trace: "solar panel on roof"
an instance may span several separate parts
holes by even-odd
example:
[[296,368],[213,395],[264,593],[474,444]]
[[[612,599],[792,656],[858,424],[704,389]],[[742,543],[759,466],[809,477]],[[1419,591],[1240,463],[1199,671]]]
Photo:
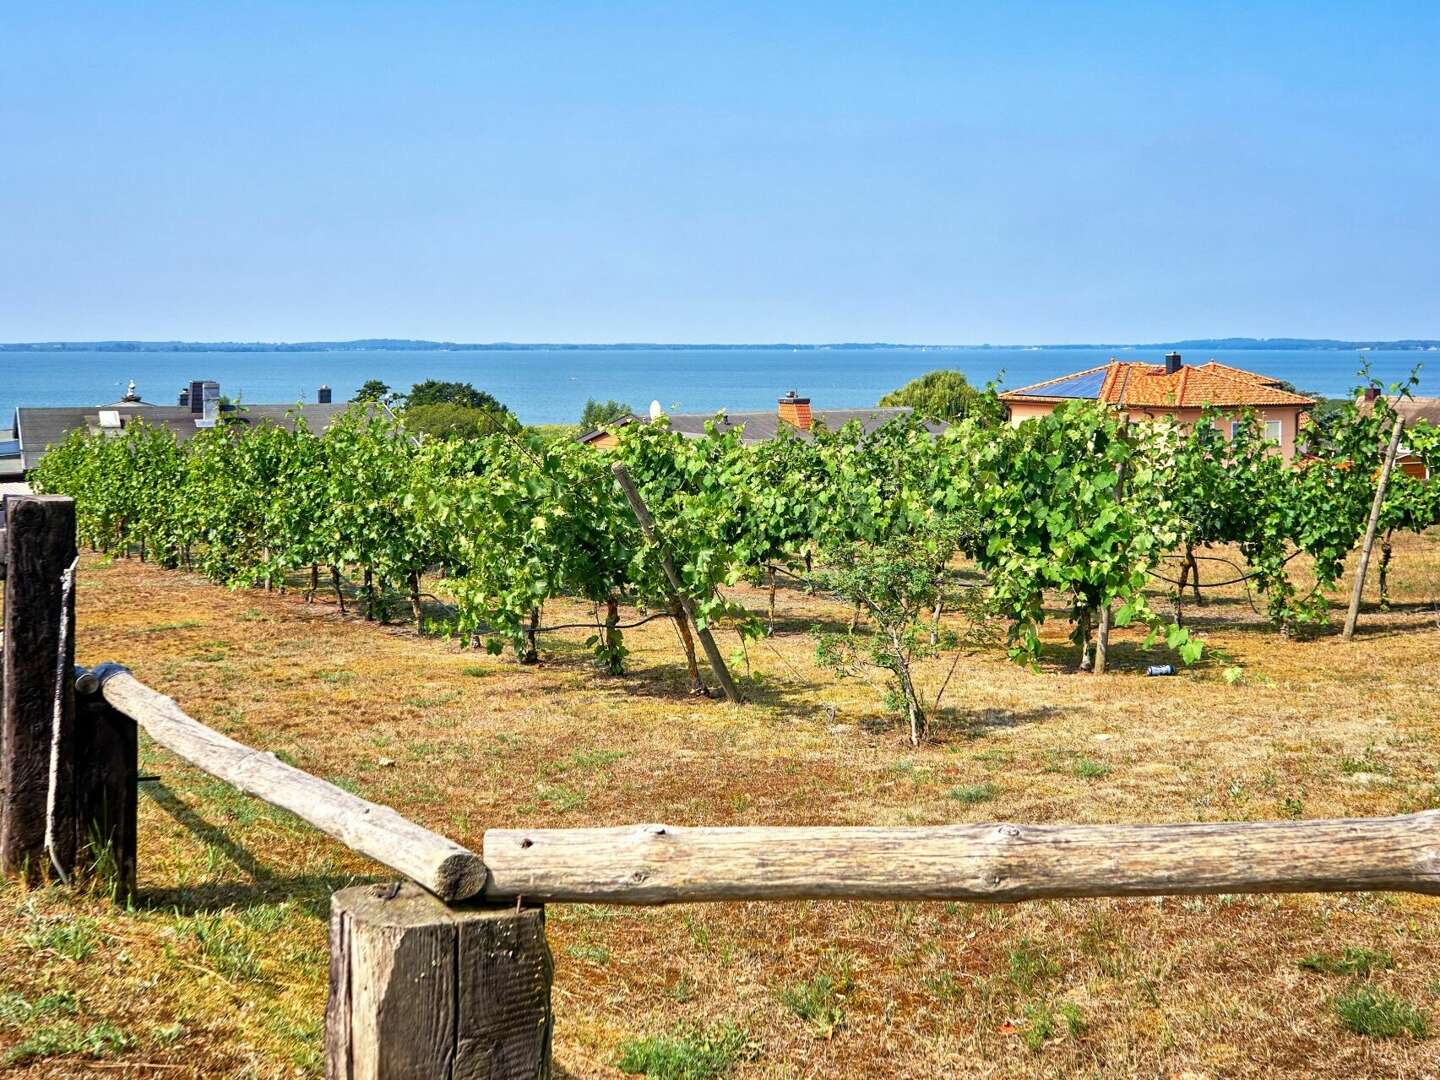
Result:
[[1033,395],[1041,397],[1098,398],[1107,373],[1106,368],[1095,371],[1084,373],[1034,389]]
[[20,444],[18,440],[0,440],[0,457],[20,455]]

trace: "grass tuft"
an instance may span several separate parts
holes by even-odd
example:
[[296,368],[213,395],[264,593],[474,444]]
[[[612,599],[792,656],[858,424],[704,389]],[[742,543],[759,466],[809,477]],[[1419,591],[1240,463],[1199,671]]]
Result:
[[822,972],[809,979],[783,988],[777,995],[779,1001],[793,1014],[810,1025],[815,1035],[828,1040],[845,1022],[845,999],[853,985],[848,964],[841,964],[832,972]]
[[1328,975],[1351,976],[1368,976],[1373,971],[1390,969],[1394,964],[1393,957],[1389,953],[1358,947],[1344,947],[1339,954],[1316,953],[1308,955],[1297,962],[1300,968]]
[[87,917],[49,919],[37,917],[32,923],[32,927],[23,937],[24,944],[37,953],[49,953],[62,959],[78,962],[85,960],[99,944],[101,939],[95,920]]
[[976,804],[992,800],[999,793],[999,788],[990,781],[978,784],[962,785],[954,788],[948,793],[951,798],[968,805]]
[[618,1066],[623,1073],[646,1075],[654,1080],[713,1080],[726,1075],[740,1062],[755,1055],[746,1031],[732,1024],[706,1030],[688,1029],[674,1035],[661,1035],[629,1040],[622,1044]]
[[1417,1040],[1429,1037],[1429,1023],[1425,1016],[1411,1004],[1393,995],[1369,985],[1363,985],[1336,998],[1335,1009],[1344,1027],[1354,1033],[1374,1038],[1394,1038],[1406,1033]]
[[135,1045],[134,1037],[109,1022],[98,1022],[83,1028],[71,1020],[36,1028],[19,1043],[10,1048],[1,1060],[5,1066],[17,1065],[34,1060],[53,1057],[83,1055],[94,1058],[110,1057]]

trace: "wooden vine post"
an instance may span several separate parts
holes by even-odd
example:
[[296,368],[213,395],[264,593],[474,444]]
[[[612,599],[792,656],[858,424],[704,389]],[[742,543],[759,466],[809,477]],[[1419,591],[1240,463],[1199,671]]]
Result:
[[[6,598],[4,619],[3,718],[0,722],[0,870],[36,881],[59,870],[67,876],[74,867],[77,845],[74,774],[75,714],[71,675],[74,665],[74,592],[63,585],[77,554],[75,544],[76,515],[74,500],[51,496],[28,496],[9,499],[7,515]],[[57,752],[52,779],[52,742]],[[51,842],[47,846],[47,817]]]
[[135,887],[136,783],[136,730],[134,722],[98,698],[76,694],[75,629],[76,513],[72,499],[52,496],[23,496],[9,501],[5,559],[6,595],[3,714],[0,726],[0,870],[36,881],[52,876],[71,881],[77,874],[105,876],[118,899],[128,899]]
[[449,907],[414,885],[359,886],[336,893],[332,899],[330,989],[326,1018],[327,1080],[449,1077],[482,1080],[546,1080],[550,1075],[553,1016],[550,997],[553,963],[544,936],[544,908],[514,905]]
[[1403,426],[1403,417],[1397,413],[1381,469],[1361,549],[1343,635],[1343,640],[1350,641],[1354,636],[1369,563],[1377,532],[1378,524],[1390,478],[1398,452]]
[[617,461],[612,464],[611,468],[635,515],[646,538],[657,547],[661,565],[674,591],[675,599],[679,602],[693,626],[724,695],[728,701],[738,704],[742,699],[709,629],[700,624],[692,598],[684,591],[682,583],[668,550],[659,537],[652,518],[633,481],[622,463]]

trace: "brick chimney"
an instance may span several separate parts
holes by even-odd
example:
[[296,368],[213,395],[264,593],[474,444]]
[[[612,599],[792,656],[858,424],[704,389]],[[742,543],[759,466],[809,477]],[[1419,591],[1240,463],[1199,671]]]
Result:
[[778,416],[780,420],[801,431],[809,431],[812,426],[811,399],[798,397],[793,389],[778,400]]
[[1363,397],[1364,401],[1368,403],[1373,403],[1379,396],[1379,388],[1372,386],[1365,389]]

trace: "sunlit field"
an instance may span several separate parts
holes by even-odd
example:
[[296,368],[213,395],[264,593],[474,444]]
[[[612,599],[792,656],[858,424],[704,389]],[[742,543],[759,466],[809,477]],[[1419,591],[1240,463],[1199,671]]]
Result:
[[[1171,677],[1146,677],[1146,666],[1176,659],[1117,630],[1107,677],[1080,675],[1058,609],[1038,669],[1015,666],[994,646],[961,656],[924,746],[912,750],[875,684],[838,680],[815,664],[812,627],[847,623],[844,606],[782,587],[776,632],[735,663],[751,702],[741,708],[689,695],[683,652],[668,620],[627,631],[628,674],[598,673],[578,630],[543,637],[539,667],[339,613],[331,597],[226,590],[184,573],[87,555],[79,584],[79,662],[121,661],[200,720],[478,849],[486,827],[672,824],[925,824],[1006,819],[1027,822],[1159,822],[1386,815],[1440,807],[1440,550],[1433,535],[1397,539],[1390,612],[1367,609],[1353,644],[1332,627],[1282,640],[1238,586],[1185,610],[1186,622],[1225,654]],[[556,904],[547,916],[555,963],[556,1075],[616,1078],[624,1067],[672,1077],[1421,1076],[1440,1070],[1440,902],[1404,894],[1045,901],[1007,907],[952,903],[750,903],[642,909]],[[0,885],[0,1054],[18,1076],[321,1076],[328,896],[348,884],[384,880],[383,871],[320,834],[147,746],[143,753],[139,899],[132,911],[64,889]],[[921,667],[921,694],[932,699],[952,666],[952,653]],[[584,622],[591,608],[552,604],[546,622]],[[764,591],[738,587],[734,597],[763,612]],[[722,651],[741,648],[735,632],[720,630]]]

